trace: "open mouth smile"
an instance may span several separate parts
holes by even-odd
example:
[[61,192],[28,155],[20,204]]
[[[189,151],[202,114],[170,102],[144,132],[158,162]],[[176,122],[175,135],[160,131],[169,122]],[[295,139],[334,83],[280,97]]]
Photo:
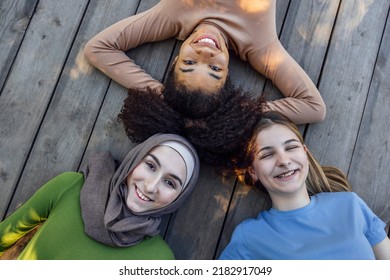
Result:
[[218,44],[216,40],[215,39],[210,37],[211,36],[203,36],[194,41],[194,43],[196,43],[206,45],[219,49],[220,49]]
[[141,200],[149,202],[152,201],[154,200],[152,200],[147,197],[136,187],[135,186],[135,190],[137,195]]
[[276,176],[275,177],[280,179],[284,179],[294,175],[297,171],[298,170],[292,170],[287,172],[286,172]]

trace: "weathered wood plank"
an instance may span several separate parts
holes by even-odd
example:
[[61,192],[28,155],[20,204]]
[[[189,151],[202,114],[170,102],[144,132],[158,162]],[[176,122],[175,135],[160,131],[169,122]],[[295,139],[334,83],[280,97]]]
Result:
[[[340,1],[291,1],[280,39],[282,44],[290,54],[307,73],[314,83],[318,83],[319,78],[330,39],[332,30],[337,13]],[[275,99],[283,97],[279,90],[269,81],[264,91],[269,99]]]
[[[11,211],[21,203],[29,198],[34,191],[50,179],[62,172],[72,170],[77,170],[105,95],[110,80],[90,66],[83,55],[83,49],[86,42],[106,25],[111,24],[131,13],[135,13],[138,3],[133,1],[95,1],[91,2],[81,25],[80,30],[74,42],[68,59],[59,81],[50,105],[43,122],[24,170],[10,208]],[[107,17],[110,13],[113,17]]]
[[0,2],[0,90],[3,85],[17,53],[22,40],[38,0],[24,0],[20,1],[4,0]]
[[[325,56],[327,44],[331,35],[332,25],[337,12],[338,2],[334,1],[323,2],[319,1],[291,1],[281,35],[281,41],[286,49],[301,65],[313,80],[315,83],[318,78],[323,62]],[[270,202],[265,194],[251,189],[243,184],[238,184],[228,212],[226,221],[218,248],[217,257],[218,257],[229,241],[234,228],[245,219],[256,216],[262,210],[270,206]],[[281,94],[271,83],[267,83],[265,92],[276,97],[280,98]]]
[[342,1],[321,78],[319,88],[327,107],[327,117],[323,123],[316,125],[311,125],[306,136],[306,143],[322,164],[339,166],[344,172],[348,171],[368,91],[383,31],[389,9],[389,2],[383,0],[373,1],[358,0],[360,1]]
[[390,160],[390,149],[389,145],[390,135],[390,122],[386,116],[389,112],[390,104],[390,60],[389,56],[390,50],[390,20],[388,17],[386,28],[379,53],[364,112],[362,121],[349,172],[349,177],[354,190],[359,194],[377,215],[390,226],[390,174],[389,170]]
[[3,216],[9,200],[15,187],[37,131],[58,79],[69,49],[82,17],[87,1],[53,1],[41,0],[31,21],[17,57],[0,97],[0,121],[1,125],[0,136],[1,140],[0,155],[0,183],[3,187],[0,199],[0,216]]

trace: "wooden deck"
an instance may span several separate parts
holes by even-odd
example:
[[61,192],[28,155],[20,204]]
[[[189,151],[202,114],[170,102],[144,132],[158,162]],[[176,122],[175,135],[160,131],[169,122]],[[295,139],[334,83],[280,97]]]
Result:
[[[109,150],[121,160],[132,145],[127,139],[121,125],[116,118],[126,94],[126,90],[89,65],[81,53],[85,44],[95,34],[118,20],[153,6],[157,0],[113,0],[109,1],[87,0],[2,0],[0,6],[0,219],[11,213],[44,183],[61,172],[79,169],[93,150]],[[390,93],[390,21],[388,0],[306,0],[279,0],[277,6],[277,21],[282,43],[316,83],[327,105],[327,116],[324,122],[304,127],[306,143],[322,164],[336,165],[346,172],[355,190],[386,223],[390,224]],[[187,204],[163,222],[163,235],[174,251],[178,259],[216,259],[226,245],[235,226],[244,219],[256,215],[265,205],[261,196],[247,187],[232,180],[224,181],[214,174],[211,166],[203,166],[197,189]],[[180,43],[172,40],[146,45],[130,52],[131,57],[155,77],[161,80]],[[257,93],[266,92],[273,98],[280,96],[276,90],[246,64],[233,57],[231,73],[233,82]]]

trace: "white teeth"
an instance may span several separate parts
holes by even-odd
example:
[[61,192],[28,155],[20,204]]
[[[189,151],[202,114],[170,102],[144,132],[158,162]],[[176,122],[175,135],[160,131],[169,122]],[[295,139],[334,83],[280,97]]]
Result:
[[213,42],[215,41],[209,38],[202,38],[202,39],[197,42],[203,43],[210,44],[214,46],[215,48],[216,44],[217,43]]
[[140,192],[138,188],[136,188],[136,191],[138,195],[142,200],[147,201],[152,201],[150,199],[145,196]]
[[276,176],[279,178],[284,178],[290,176],[295,173],[295,170],[290,171],[289,172]]

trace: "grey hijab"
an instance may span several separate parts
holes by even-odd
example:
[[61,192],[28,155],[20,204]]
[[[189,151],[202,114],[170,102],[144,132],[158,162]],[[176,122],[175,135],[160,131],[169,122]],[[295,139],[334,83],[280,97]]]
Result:
[[[132,246],[142,241],[145,236],[156,236],[159,232],[159,227],[161,220],[160,216],[176,211],[184,201],[192,192],[198,179],[199,169],[199,159],[195,149],[185,138],[174,134],[156,134],[133,148],[116,170],[116,162],[109,152],[96,154],[91,157],[87,166],[83,168],[85,182],[81,190],[80,199],[81,209],[85,233],[89,236],[97,241],[113,247],[127,247]],[[153,148],[166,141],[176,141],[186,146],[193,156],[195,160],[195,166],[191,177],[187,184],[175,201],[168,205],[159,209],[137,213],[133,213],[126,205],[127,190],[126,179],[128,175],[148,153]]]

